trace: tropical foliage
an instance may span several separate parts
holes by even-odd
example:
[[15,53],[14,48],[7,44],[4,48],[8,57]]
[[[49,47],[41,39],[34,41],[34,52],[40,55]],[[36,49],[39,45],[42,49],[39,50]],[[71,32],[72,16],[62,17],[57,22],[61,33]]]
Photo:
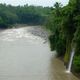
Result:
[[37,6],[28,6],[27,4],[23,6],[13,6],[4,4],[0,4],[0,28],[7,28],[11,26],[9,25],[16,24],[20,24],[18,23],[22,24],[35,25],[42,25],[45,21],[47,17],[51,11],[51,8],[47,7]]
[[46,28],[49,29],[50,29],[51,33],[52,33],[49,38],[50,40],[51,46],[51,50],[56,50],[58,54],[58,56],[62,56],[63,59],[64,57],[64,61],[67,66],[68,64],[70,59],[70,55],[72,54],[70,54],[73,48],[75,48],[75,54],[73,62],[73,67],[72,69],[76,72],[80,73],[80,1],[78,0],[70,0],[67,6],[63,6],[65,7],[61,6],[61,4],[57,2],[56,2],[53,9],[52,9],[51,13],[48,17],[48,19],[46,23]]

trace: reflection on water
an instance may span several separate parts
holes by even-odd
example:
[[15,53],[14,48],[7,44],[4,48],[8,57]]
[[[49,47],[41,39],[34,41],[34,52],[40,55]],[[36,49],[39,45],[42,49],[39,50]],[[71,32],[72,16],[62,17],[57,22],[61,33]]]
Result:
[[[32,27],[28,27],[26,28],[12,29],[6,30],[0,33],[0,80],[79,80],[71,74],[69,75],[64,72],[65,69],[62,62],[57,59],[54,58],[55,52],[52,56],[52,52],[50,51],[48,43],[45,43],[44,45],[45,38],[47,38],[45,34],[46,33],[41,32],[41,30],[39,29],[38,29],[35,34],[35,29],[33,29]],[[41,36],[42,34],[43,33],[44,36]],[[37,32],[39,32],[38,34],[37,36]],[[40,32],[38,31],[40,30]]]

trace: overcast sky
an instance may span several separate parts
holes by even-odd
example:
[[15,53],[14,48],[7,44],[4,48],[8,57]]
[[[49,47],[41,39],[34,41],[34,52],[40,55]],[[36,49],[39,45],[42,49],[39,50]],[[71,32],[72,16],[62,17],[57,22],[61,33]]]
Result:
[[67,4],[69,0],[0,0],[0,4],[1,3],[11,4],[15,6],[20,5],[29,4],[30,5],[43,6],[54,6],[52,5],[56,2],[60,2],[64,5],[66,5]]

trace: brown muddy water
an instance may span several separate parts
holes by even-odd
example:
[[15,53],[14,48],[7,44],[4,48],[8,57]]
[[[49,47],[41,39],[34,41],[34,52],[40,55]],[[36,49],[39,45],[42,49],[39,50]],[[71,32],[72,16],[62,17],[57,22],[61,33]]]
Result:
[[64,66],[63,62],[62,62],[56,58],[55,57],[56,54],[55,51],[53,52],[50,51],[49,45],[47,37],[47,35],[46,31],[45,31],[40,28],[36,28],[39,26],[27,26],[27,27],[15,29],[10,29],[0,32],[0,80],[80,80],[72,74],[70,73],[71,74],[66,73],[66,70]]

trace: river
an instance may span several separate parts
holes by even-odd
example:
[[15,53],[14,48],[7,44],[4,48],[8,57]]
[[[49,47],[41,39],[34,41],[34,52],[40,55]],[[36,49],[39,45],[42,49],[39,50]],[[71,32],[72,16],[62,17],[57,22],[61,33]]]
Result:
[[50,51],[49,45],[46,33],[46,31],[45,31],[40,28],[37,27],[39,26],[28,26],[26,27],[14,29],[10,29],[6,30],[0,32],[0,80],[78,80],[77,77],[75,77],[71,72],[70,74],[66,73],[65,68],[63,62],[56,58],[55,57],[56,54],[55,51],[53,52]]

